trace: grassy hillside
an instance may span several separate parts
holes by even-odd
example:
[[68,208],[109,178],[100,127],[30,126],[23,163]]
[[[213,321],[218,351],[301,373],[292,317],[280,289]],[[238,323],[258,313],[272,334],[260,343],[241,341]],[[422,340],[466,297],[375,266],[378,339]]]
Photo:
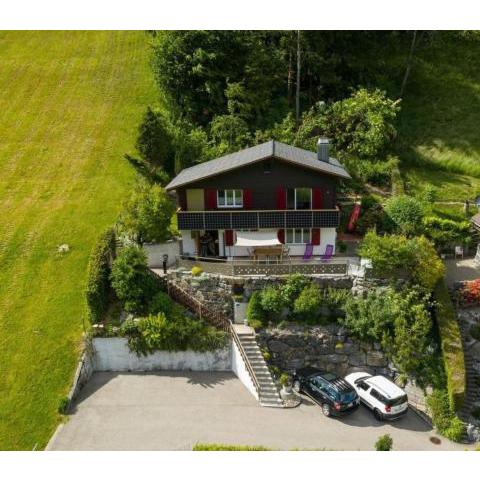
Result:
[[[0,124],[0,383],[0,449],[24,449],[43,448],[58,423],[57,409],[60,398],[66,394],[75,369],[82,332],[83,297],[82,293],[88,256],[95,238],[102,229],[113,221],[134,174],[122,156],[132,149],[138,123],[147,104],[153,100],[155,90],[148,62],[147,37],[140,32],[0,32],[0,100],[2,120]],[[57,253],[57,245],[70,244],[70,252],[63,255]]]
[[404,177],[412,192],[421,190],[426,181],[438,188],[439,200],[445,201],[471,199],[480,194],[480,137],[478,133],[478,127],[480,123],[480,35],[472,33],[463,36],[448,34],[437,35],[436,40],[430,45],[423,43],[415,62],[402,106],[399,134],[401,158],[408,163],[403,168]]

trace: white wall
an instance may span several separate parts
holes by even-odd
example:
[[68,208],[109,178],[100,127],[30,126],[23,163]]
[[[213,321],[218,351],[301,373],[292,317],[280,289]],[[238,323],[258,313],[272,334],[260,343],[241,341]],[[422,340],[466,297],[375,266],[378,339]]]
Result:
[[141,371],[164,370],[217,371],[232,371],[230,347],[212,352],[201,352],[187,351],[177,352],[159,351],[146,356],[138,356],[130,350],[127,343],[127,339],[123,338],[93,338],[93,344],[95,359],[95,371]]
[[186,255],[188,254],[193,256],[196,255],[196,248],[195,241],[191,236],[191,231],[189,230],[184,230],[180,231],[182,237],[183,249],[183,254]]
[[168,242],[160,244],[144,244],[143,247],[147,255],[148,266],[151,268],[160,267],[163,265],[163,254],[168,254],[168,260],[167,264],[169,267],[175,264],[175,259],[178,254],[179,256],[179,243],[176,239]]
[[258,400],[258,394],[252,381],[247,369],[246,368],[240,352],[233,341],[231,343],[231,369],[252,395]]

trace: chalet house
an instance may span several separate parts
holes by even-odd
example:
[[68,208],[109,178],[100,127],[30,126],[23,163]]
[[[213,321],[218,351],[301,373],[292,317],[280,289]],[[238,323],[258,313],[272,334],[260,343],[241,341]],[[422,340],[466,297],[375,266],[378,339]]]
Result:
[[182,254],[186,256],[215,257],[229,260],[239,257],[251,257],[256,247],[276,246],[291,257],[304,256],[307,249],[313,257],[324,254],[327,250],[333,254],[336,242],[336,231],[340,221],[340,213],[336,201],[338,182],[351,176],[337,160],[329,156],[329,140],[320,137],[316,153],[275,141],[271,141],[182,170],[166,187],[168,191],[175,192],[179,209],[177,213],[179,230],[182,238]]

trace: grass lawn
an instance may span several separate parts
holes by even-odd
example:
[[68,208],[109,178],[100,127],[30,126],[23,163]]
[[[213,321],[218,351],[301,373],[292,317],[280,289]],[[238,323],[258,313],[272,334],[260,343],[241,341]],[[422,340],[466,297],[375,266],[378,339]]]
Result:
[[472,199],[480,193],[480,138],[477,127],[480,123],[480,35],[471,33],[461,37],[443,34],[440,43],[429,44],[423,41],[413,68],[402,104],[399,131],[399,153],[403,163],[403,175],[410,187],[410,192],[417,192],[422,189],[424,182],[431,182],[438,188],[439,200],[457,200]]
[[[60,420],[57,410],[60,400],[68,391],[76,365],[82,335],[83,289],[88,256],[97,235],[115,219],[123,198],[134,178],[134,171],[123,158],[123,153],[132,152],[137,126],[147,105],[155,100],[155,89],[148,62],[148,39],[143,32],[0,32],[0,98],[2,121],[0,125],[0,286],[0,449],[42,449]],[[70,253],[57,254],[57,246],[64,243],[70,245]]]

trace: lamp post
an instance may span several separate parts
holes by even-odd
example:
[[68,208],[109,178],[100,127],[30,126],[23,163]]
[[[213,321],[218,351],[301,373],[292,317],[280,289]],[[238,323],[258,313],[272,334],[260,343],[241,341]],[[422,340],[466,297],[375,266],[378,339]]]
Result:
[[167,272],[167,266],[168,258],[168,254],[163,254],[163,272],[166,276]]

